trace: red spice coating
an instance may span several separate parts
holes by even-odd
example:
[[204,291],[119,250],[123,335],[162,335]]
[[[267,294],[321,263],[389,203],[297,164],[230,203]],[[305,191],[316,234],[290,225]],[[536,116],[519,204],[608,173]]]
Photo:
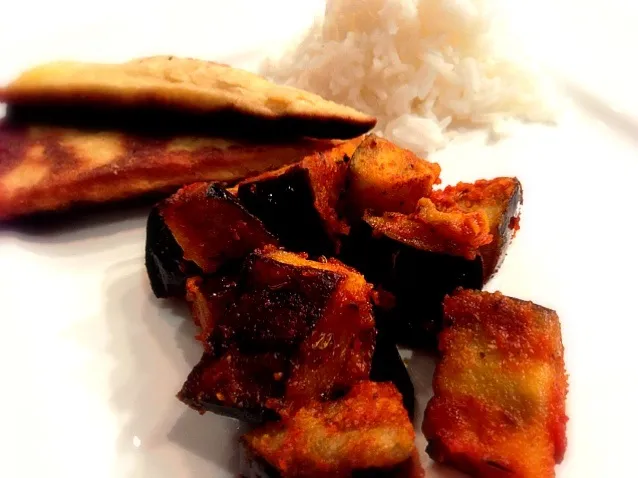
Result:
[[510,298],[498,293],[461,290],[445,299],[444,308],[447,326],[439,335],[440,362],[435,371],[433,387],[434,395],[426,409],[423,430],[429,441],[428,452],[433,459],[456,467],[475,476],[497,478],[515,476],[523,478],[555,477],[554,465],[562,460],[566,446],[566,424],[565,403],[567,387],[559,320],[555,312],[532,303]]
[[414,440],[415,434],[406,411],[403,406],[401,395],[392,383],[378,383],[365,381],[357,384],[341,399],[330,402],[312,402],[300,409],[282,410],[282,420],[250,432],[241,438],[252,454],[264,460],[278,471],[282,478],[299,477],[349,477],[354,470],[364,470],[373,468],[384,469],[391,468],[410,459],[415,449]]

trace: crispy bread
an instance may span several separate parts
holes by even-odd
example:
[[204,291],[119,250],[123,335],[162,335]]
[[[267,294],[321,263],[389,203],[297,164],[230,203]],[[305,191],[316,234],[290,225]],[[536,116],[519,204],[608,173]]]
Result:
[[308,154],[329,150],[341,144],[341,141],[300,140],[283,144],[248,143],[216,138],[186,137],[154,138],[114,132],[97,132],[51,127],[18,126],[0,122],[0,220],[36,212],[61,210],[76,204],[100,203],[137,197],[150,193],[171,192],[185,184],[197,181],[233,182],[245,177],[301,160]]
[[[80,116],[86,116],[87,110],[115,112],[121,116],[122,111],[139,116],[141,112],[146,112],[145,119],[156,118],[159,113],[163,120],[173,121],[176,115],[194,118],[201,132],[218,136],[220,127],[232,125],[232,129],[244,129],[243,134],[251,134],[264,128],[270,131],[283,131],[288,138],[292,135],[319,138],[349,138],[361,135],[373,128],[376,122],[375,118],[348,107],[324,99],[317,95],[287,86],[277,85],[258,75],[222,64],[187,58],[168,56],[158,56],[133,60],[122,64],[105,64],[70,62],[54,62],[35,67],[23,73],[5,88],[0,88],[0,101],[14,107],[47,109],[47,116],[66,115],[78,108]],[[253,131],[246,132],[246,126]]]

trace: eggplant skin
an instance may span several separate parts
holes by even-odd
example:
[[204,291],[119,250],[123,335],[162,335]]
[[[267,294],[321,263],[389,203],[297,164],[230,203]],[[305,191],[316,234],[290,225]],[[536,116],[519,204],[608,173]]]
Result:
[[393,296],[394,304],[390,308],[376,307],[375,314],[379,335],[387,335],[390,341],[428,350],[436,350],[436,338],[442,323],[442,306],[445,295],[451,293],[459,287],[470,289],[481,289],[483,284],[483,263],[480,255],[471,260],[460,256],[421,250],[382,235],[376,235],[369,224],[362,222],[354,228],[343,249],[343,261],[363,272],[366,279]]
[[301,168],[293,167],[285,174],[266,181],[260,181],[249,184],[241,185],[238,190],[238,195],[243,205],[253,214],[261,219],[267,228],[278,236],[286,248],[293,251],[303,251],[315,256],[331,252],[334,248],[332,240],[324,228],[321,218],[314,205],[314,200],[307,171]]
[[257,248],[277,243],[277,239],[265,229],[262,223],[252,215],[238,202],[237,198],[215,183],[194,183],[184,187],[168,198],[157,204],[152,210],[147,221],[146,242],[146,267],[153,291],[158,298],[175,297],[185,297],[185,281],[190,276],[216,273],[223,269],[238,269],[244,257]]
[[515,234],[516,230],[512,223],[518,219],[523,199],[523,190],[520,183],[517,179],[511,178],[514,183],[513,191],[506,202],[503,202],[501,213],[494,220],[492,226],[492,231],[494,238],[493,242],[480,248],[480,254],[483,260],[484,274],[484,284],[498,271],[504,260],[509,246]]
[[183,251],[177,243],[162,217],[157,206],[151,210],[147,221],[145,253],[145,263],[152,290],[157,298],[180,297],[185,296],[186,269],[195,265],[186,263],[183,258]]
[[370,380],[376,382],[392,382],[396,387],[402,396],[404,406],[411,420],[414,420],[415,406],[415,394],[414,387],[406,367],[392,338],[388,334],[380,333],[377,335],[370,375]]
[[262,221],[268,230],[278,237],[285,248],[290,251],[307,253],[312,257],[317,257],[322,255],[333,256],[339,251],[342,237],[348,234],[349,226],[343,215],[343,195],[346,183],[347,169],[346,161],[352,154],[363,138],[355,138],[328,152],[308,156],[298,163],[245,180],[237,185],[237,195],[244,207]]

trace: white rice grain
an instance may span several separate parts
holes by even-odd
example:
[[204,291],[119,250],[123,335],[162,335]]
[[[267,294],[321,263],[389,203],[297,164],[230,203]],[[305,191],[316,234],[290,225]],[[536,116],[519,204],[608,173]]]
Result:
[[276,60],[265,62],[264,73],[276,81],[308,90],[378,117],[377,132],[401,145],[422,155],[443,147],[459,129],[483,127],[489,129],[493,137],[501,137],[512,120],[551,122],[555,116],[555,96],[539,74],[517,60],[516,54],[506,53],[510,42],[494,20],[498,0],[328,0],[324,18],[315,24],[294,50]]

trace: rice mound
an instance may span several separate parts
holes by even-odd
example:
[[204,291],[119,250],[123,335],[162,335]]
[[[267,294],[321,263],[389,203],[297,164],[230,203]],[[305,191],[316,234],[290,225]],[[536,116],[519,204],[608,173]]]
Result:
[[517,59],[516,52],[509,52],[510,39],[496,21],[497,5],[493,0],[328,0],[324,18],[317,21],[297,46],[280,58],[268,60],[263,67],[263,73],[275,81],[308,90],[378,117],[377,133],[420,154],[427,154],[444,146],[455,133],[470,128],[487,128],[491,133],[499,135],[510,120],[552,122],[556,111],[548,85],[537,72]]

